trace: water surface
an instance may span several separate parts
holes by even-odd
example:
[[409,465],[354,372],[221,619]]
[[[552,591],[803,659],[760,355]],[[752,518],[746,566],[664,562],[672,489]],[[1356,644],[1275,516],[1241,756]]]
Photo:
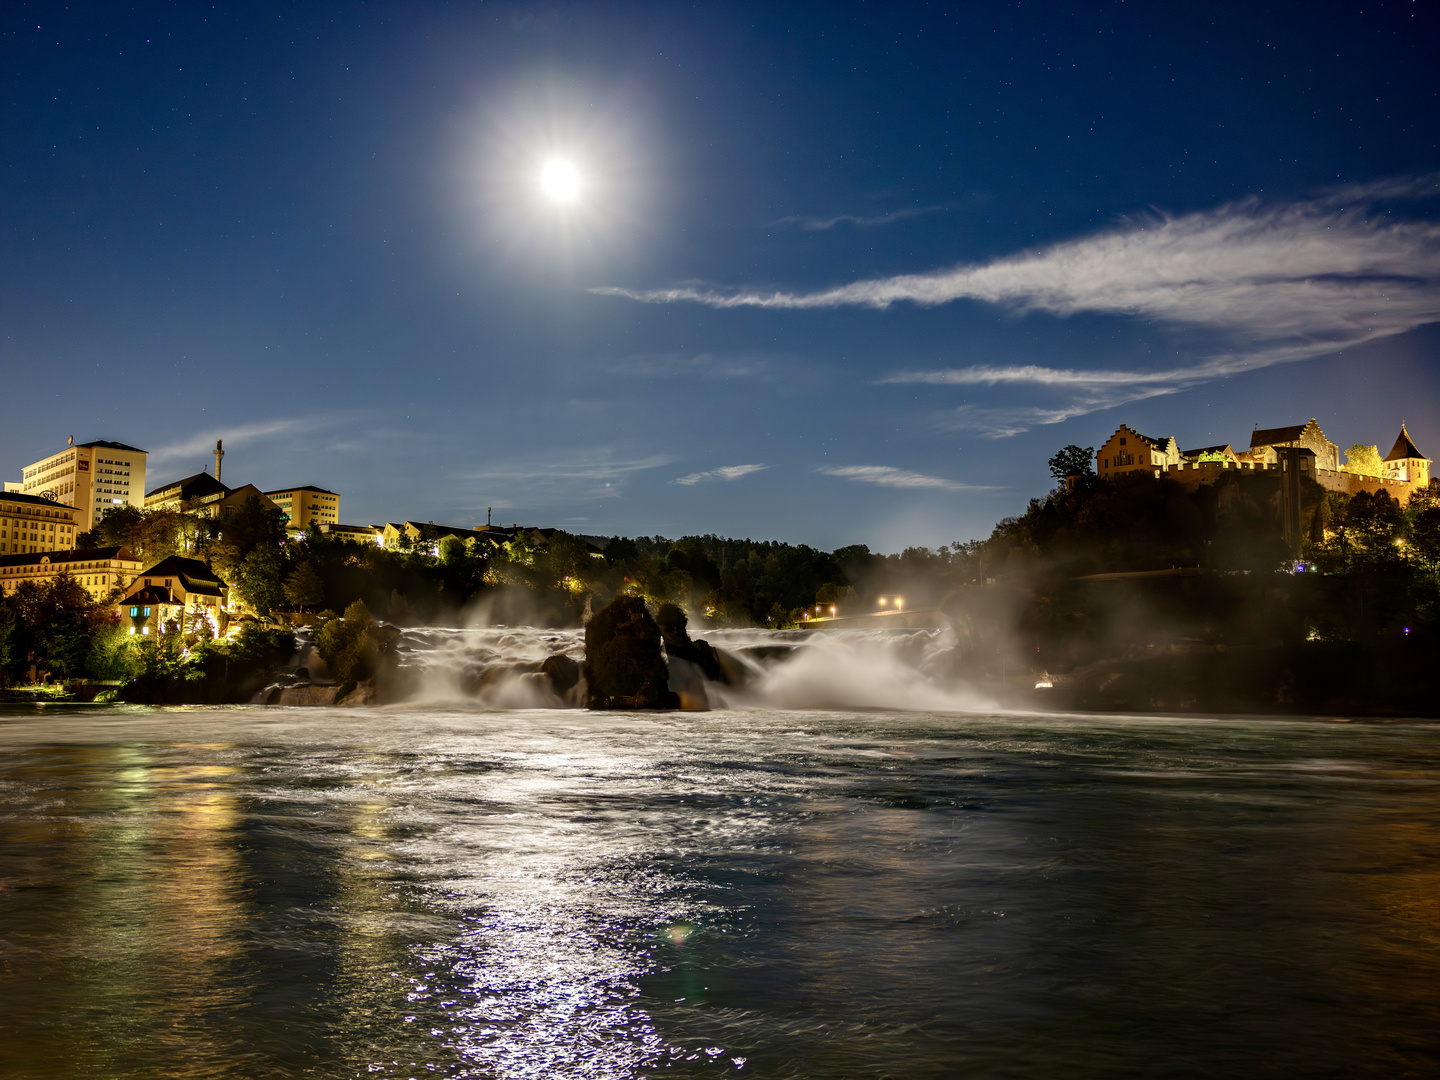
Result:
[[0,716],[0,1077],[38,1077],[894,1077],[1432,1075],[1440,1068],[1440,728],[1403,724],[755,710],[652,715],[414,707],[394,710],[206,709],[9,712]]

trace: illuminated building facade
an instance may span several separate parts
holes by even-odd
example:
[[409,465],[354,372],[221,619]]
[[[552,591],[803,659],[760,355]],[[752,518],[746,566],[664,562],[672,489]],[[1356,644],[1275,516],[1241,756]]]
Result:
[[1340,448],[1325,436],[1314,417],[1304,424],[1252,431],[1249,449],[1236,453],[1228,443],[1189,451],[1178,451],[1174,438],[1158,439],[1143,435],[1122,424],[1096,453],[1096,472],[1104,480],[1130,474],[1143,474],[1175,480],[1191,487],[1215,482],[1229,471],[1283,471],[1292,457],[1296,471],[1305,474],[1326,490],[1352,495],[1383,490],[1403,506],[1414,491],[1429,484],[1430,460],[1417,449],[1403,425],[1393,447],[1382,463],[1381,473],[1374,476],[1340,460]]
[[0,555],[71,550],[76,545],[76,508],[35,496],[11,492],[0,496]]
[[99,441],[75,444],[73,438],[66,447],[23,468],[20,483],[6,482],[6,492],[32,495],[75,508],[75,525],[82,532],[92,529],[101,512],[112,506],[142,505],[144,498],[147,452],[119,442]]
[[1097,473],[1106,480],[1119,475],[1148,472],[1157,475],[1169,466],[1180,462],[1180,451],[1174,438],[1159,439],[1144,435],[1122,424],[1097,453]]
[[384,531],[381,527],[372,525],[352,525],[326,522],[318,524],[322,535],[355,543],[383,546],[384,540]]
[[6,595],[11,595],[22,581],[49,584],[62,574],[67,574],[88,591],[92,598],[99,601],[131,585],[142,565],[127,547],[110,547],[0,556],[0,587]]
[[228,496],[231,490],[207,472],[202,472],[156,488],[146,494],[144,504],[146,510],[167,510],[180,511],[189,507],[194,508],[218,501]]
[[201,561],[173,556],[135,575],[118,604],[121,625],[127,626],[131,634],[147,635],[161,632],[166,622],[172,619],[183,628],[186,609],[195,605],[204,610],[216,634],[222,633],[228,621],[228,586]]
[[271,491],[264,493],[281,511],[284,516],[283,525],[290,532],[304,532],[312,521],[321,526],[338,524],[338,505],[340,496],[336,493],[313,486],[305,486]]

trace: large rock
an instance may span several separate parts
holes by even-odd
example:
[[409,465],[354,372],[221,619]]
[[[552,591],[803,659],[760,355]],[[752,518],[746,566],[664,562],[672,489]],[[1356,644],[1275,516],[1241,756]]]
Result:
[[705,678],[714,681],[726,681],[715,650],[704,640],[692,641],[688,635],[687,628],[688,619],[683,610],[676,605],[667,603],[660,606],[656,615],[656,621],[660,628],[667,657],[688,661],[699,669]]
[[540,669],[543,676],[549,680],[550,688],[566,707],[576,707],[583,706],[587,700],[586,686],[582,666],[568,655],[556,653],[546,658]]
[[562,653],[556,653],[546,658],[539,670],[549,678],[556,694],[562,696],[579,682],[582,673],[580,664],[570,657]]
[[668,688],[668,673],[661,647],[662,639],[659,627],[640,598],[622,595],[595,614],[586,627],[586,654],[584,667],[588,706],[593,709],[672,709],[678,706],[678,699]]

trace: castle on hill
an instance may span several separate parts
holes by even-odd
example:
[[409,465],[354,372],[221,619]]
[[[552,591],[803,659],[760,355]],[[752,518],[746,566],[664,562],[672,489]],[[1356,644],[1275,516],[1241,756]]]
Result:
[[1229,443],[1182,451],[1173,436],[1163,439],[1146,436],[1123,424],[1096,453],[1096,474],[1105,479],[1146,473],[1180,482],[1192,487],[1215,482],[1229,471],[1286,471],[1292,461],[1302,476],[1307,475],[1326,489],[1351,495],[1384,490],[1404,506],[1413,492],[1429,484],[1431,460],[1419,452],[1403,425],[1390,453],[1379,463],[1380,474],[1362,470],[1363,462],[1340,462],[1340,448],[1326,437],[1314,417],[1305,424],[1252,431],[1249,448],[1236,452]]

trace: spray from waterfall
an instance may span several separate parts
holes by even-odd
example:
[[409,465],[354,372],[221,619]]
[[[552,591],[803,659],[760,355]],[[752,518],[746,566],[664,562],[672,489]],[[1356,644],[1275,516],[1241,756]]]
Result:
[[[952,632],[945,630],[865,630],[822,631],[721,630],[704,632],[704,639],[725,656],[728,681],[705,680],[702,694],[712,708],[823,709],[879,709],[964,712],[994,710],[995,702],[968,686]],[[407,703],[475,707],[495,710],[573,708],[584,706],[584,682],[558,690],[555,679],[541,669],[555,656],[584,663],[584,630],[472,625],[465,627],[429,627],[404,630],[399,648]],[[672,662],[672,676],[681,663]]]

